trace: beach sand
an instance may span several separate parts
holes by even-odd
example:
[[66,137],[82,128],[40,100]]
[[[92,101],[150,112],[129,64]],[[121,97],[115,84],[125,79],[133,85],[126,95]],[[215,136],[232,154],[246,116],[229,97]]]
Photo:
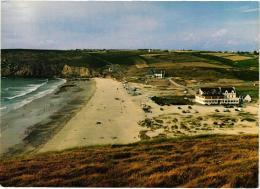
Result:
[[53,151],[58,150],[89,145],[108,144],[124,144],[134,142],[139,140],[139,133],[142,128],[138,124],[139,121],[144,119],[144,113],[140,106],[133,102],[130,96],[123,87],[121,83],[112,79],[95,78],[96,85],[96,89],[95,93],[88,103],[65,125],[59,133],[58,133],[39,150],[39,152]]

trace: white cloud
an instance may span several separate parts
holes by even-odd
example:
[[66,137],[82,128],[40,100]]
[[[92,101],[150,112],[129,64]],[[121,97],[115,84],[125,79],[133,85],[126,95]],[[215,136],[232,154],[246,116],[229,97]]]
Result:
[[193,41],[196,41],[197,37],[194,33],[186,33],[188,34],[184,34],[186,35],[182,38],[186,41],[191,41],[189,42]]
[[238,41],[232,40],[228,40],[226,43],[226,44],[231,45],[237,45],[238,43]]
[[216,38],[222,37],[227,34],[228,30],[227,32],[227,29],[221,29],[219,30],[218,30],[213,33],[212,33],[211,37]]
[[241,10],[241,12],[246,13],[255,12],[259,11],[259,8],[249,8],[247,9]]
[[241,6],[239,7],[226,9],[226,11],[234,11],[244,13],[250,13],[259,11],[259,5],[258,5],[254,7],[251,5],[252,6],[248,5],[244,5],[246,6]]

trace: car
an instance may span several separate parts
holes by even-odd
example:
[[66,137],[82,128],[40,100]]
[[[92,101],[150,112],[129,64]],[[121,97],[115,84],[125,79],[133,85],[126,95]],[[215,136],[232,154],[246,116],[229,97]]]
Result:
[[235,111],[241,111],[243,109],[239,108],[236,108]]
[[230,110],[226,108],[224,108],[223,112],[230,112]]

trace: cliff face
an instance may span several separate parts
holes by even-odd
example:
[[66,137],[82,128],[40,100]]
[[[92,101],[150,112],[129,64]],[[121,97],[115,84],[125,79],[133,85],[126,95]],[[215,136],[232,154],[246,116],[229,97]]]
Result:
[[61,76],[68,77],[90,77],[90,72],[88,68],[84,67],[76,67],[65,65],[64,66],[61,73],[63,75]]
[[8,65],[2,64],[1,71],[1,75],[4,76],[12,76],[31,77],[49,77],[60,76],[61,74],[62,67],[58,65],[45,65],[40,63],[36,65],[24,64],[12,65],[14,64]]
[[44,50],[1,50],[1,76],[9,76],[32,77],[91,77],[91,73],[95,73],[92,71],[102,65],[97,63],[100,62],[94,59],[90,55],[75,51],[66,51]]
[[6,66],[1,68],[1,75],[4,76],[12,76],[31,77],[55,77],[53,76],[62,77],[90,77],[91,75],[89,69],[85,67],[76,67],[65,65],[64,64],[63,68],[60,66],[48,65],[44,65],[38,64],[37,66],[25,64],[17,66]]
[[123,51],[117,52],[101,52],[97,51],[95,52],[84,50],[44,50],[22,49],[2,49],[1,52],[1,76],[10,76],[33,77],[89,77],[102,76],[103,72],[112,64],[124,65],[114,72],[112,73],[115,75],[122,72],[122,69],[127,69],[126,67],[131,65],[135,65],[136,61],[140,59],[138,56],[128,52]]
[[39,64],[36,66],[24,64],[23,65],[12,67],[2,67],[1,72],[2,76],[12,76],[31,77],[55,77],[53,76],[60,77],[90,77],[91,75],[89,69],[85,67],[76,67],[65,65],[64,64],[63,68],[59,66],[47,65],[49,66]]

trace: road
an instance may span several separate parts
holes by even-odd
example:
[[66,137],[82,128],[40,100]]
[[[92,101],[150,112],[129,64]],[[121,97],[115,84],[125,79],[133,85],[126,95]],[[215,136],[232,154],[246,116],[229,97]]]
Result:
[[197,93],[195,91],[183,85],[179,84],[172,80],[173,79],[169,77],[168,79],[170,83],[171,83],[177,87],[184,89],[185,89],[189,94],[194,95]]

